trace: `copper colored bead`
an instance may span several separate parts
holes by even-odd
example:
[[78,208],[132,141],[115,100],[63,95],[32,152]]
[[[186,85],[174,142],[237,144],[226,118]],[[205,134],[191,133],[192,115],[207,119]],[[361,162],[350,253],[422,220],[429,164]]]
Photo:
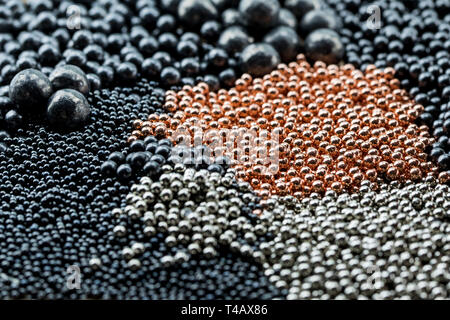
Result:
[[130,143],[136,141],[138,138],[136,136],[132,135],[128,137],[127,142]]
[[450,172],[446,171],[442,172],[441,172],[438,177],[440,183],[444,184],[449,182],[450,180]]

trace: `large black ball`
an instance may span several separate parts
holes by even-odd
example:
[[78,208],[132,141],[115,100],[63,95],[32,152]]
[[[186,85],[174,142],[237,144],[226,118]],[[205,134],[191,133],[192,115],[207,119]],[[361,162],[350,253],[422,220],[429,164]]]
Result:
[[241,54],[241,67],[243,71],[258,77],[268,73],[272,71],[280,62],[280,57],[276,50],[272,46],[268,44],[262,43],[257,43],[255,44],[251,44],[245,48]]
[[209,20],[216,20],[218,13],[216,7],[212,4],[210,0],[182,0],[178,7],[178,15],[181,21],[186,24],[192,26],[197,26]]
[[89,92],[89,82],[85,73],[78,67],[74,65],[64,65],[57,68],[51,73],[49,78],[55,90],[64,89],[72,89],[80,92],[86,96]]
[[320,10],[316,9],[318,10],[313,10],[309,12],[305,15],[301,21],[300,28],[302,36],[305,37],[313,31],[319,29],[325,28],[330,29],[337,31],[338,29],[342,27],[342,24],[339,17],[330,10]]
[[344,54],[344,48],[339,36],[335,31],[328,29],[319,29],[314,31],[306,38],[305,43],[305,51],[307,58],[316,61],[320,60],[328,64],[332,64],[337,63],[341,60]]
[[238,26],[231,26],[222,32],[218,41],[219,46],[225,49],[229,53],[234,53],[242,51],[252,40],[244,30],[244,29]]
[[22,109],[28,111],[35,111],[45,104],[53,92],[51,83],[47,76],[46,76],[40,71],[33,69],[27,69],[18,73],[12,80],[9,87],[9,96],[13,103],[17,104]]
[[273,26],[277,22],[279,13],[280,7],[278,0],[241,0],[239,4],[239,11],[244,22],[250,27],[261,28],[265,28]]
[[290,10],[283,8],[281,8],[278,17],[278,23],[281,25],[289,26],[290,27],[296,29],[297,27],[298,22],[296,17],[295,16]]
[[63,89],[56,92],[50,99],[47,109],[47,118],[50,123],[58,127],[74,128],[79,126],[88,119],[90,112],[90,107],[87,100],[80,92],[70,89]]
[[276,49],[280,56],[283,62],[289,62],[294,60],[298,52],[300,44],[300,40],[295,30],[289,27],[285,26],[279,26],[268,33],[264,38],[264,42],[270,44]]
[[297,18],[300,22],[302,18],[302,17],[310,11],[315,9],[319,9],[321,6],[321,1],[319,0],[286,0],[285,5],[285,7],[291,11]]

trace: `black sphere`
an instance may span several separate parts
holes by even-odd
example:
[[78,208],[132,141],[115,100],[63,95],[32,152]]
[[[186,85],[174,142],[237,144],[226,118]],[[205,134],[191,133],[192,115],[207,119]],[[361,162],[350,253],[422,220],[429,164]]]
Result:
[[16,129],[21,125],[22,121],[22,117],[16,110],[12,109],[13,110],[9,110],[5,115],[4,120],[6,124],[6,126],[10,129]]
[[335,31],[328,29],[319,29],[314,31],[306,38],[305,43],[305,48],[306,56],[310,59],[314,61],[320,60],[328,64],[338,63],[342,59],[344,52],[344,48],[339,36]]
[[78,67],[74,65],[64,65],[57,68],[51,73],[49,78],[55,90],[64,89],[72,89],[80,92],[86,96],[89,92],[89,82],[87,77],[85,73]]
[[234,53],[242,51],[251,41],[248,35],[244,30],[244,29],[238,26],[231,26],[222,32],[219,39],[218,44],[223,48],[229,53]]
[[47,117],[50,123],[56,126],[72,128],[77,127],[88,119],[90,112],[90,107],[88,101],[80,92],[70,89],[63,89],[56,92],[50,99],[47,109]]
[[127,164],[121,164],[117,169],[117,175],[119,179],[124,180],[128,179],[131,177],[132,173],[132,168]]
[[274,69],[280,62],[280,57],[276,50],[272,46],[268,44],[262,43],[258,43],[249,45],[245,48],[241,55],[241,67],[243,71],[258,77],[268,73]]
[[243,23],[242,18],[238,10],[233,8],[229,8],[224,11],[223,12],[221,16],[223,25],[227,27],[234,25],[242,25]]
[[270,44],[276,49],[280,56],[283,62],[289,62],[294,60],[298,52],[300,44],[300,40],[295,30],[289,27],[285,26],[279,26],[267,34],[264,38],[264,42]]
[[169,85],[174,85],[178,83],[180,79],[180,74],[178,70],[176,68],[172,67],[165,67],[161,72],[161,79],[164,84]]
[[44,105],[53,92],[50,80],[40,71],[33,69],[27,69],[18,73],[12,80],[9,87],[9,95],[10,99],[24,110],[30,111],[34,110],[38,107]]
[[249,27],[253,27],[260,28],[258,27],[266,28],[272,26],[277,22],[279,13],[280,7],[278,0],[241,0],[239,4],[239,11],[243,20]]
[[216,7],[212,4],[210,0],[182,0],[178,7],[178,15],[181,21],[187,25],[196,26],[201,24],[209,20],[213,20],[217,18],[218,13]]
[[334,14],[331,10],[324,10],[316,9],[318,10],[313,10],[309,12],[305,15],[301,21],[300,28],[302,36],[305,37],[315,30],[325,28],[334,30],[338,31],[342,24],[339,17]]
[[291,11],[284,8],[283,8],[279,10],[278,23],[281,25],[285,25],[290,27],[296,29],[297,27],[298,22],[296,17],[295,16]]
[[321,5],[321,4],[320,0],[286,0],[285,5],[286,8],[288,9],[296,16],[299,21],[301,21],[302,17],[310,11],[315,9],[319,9]]

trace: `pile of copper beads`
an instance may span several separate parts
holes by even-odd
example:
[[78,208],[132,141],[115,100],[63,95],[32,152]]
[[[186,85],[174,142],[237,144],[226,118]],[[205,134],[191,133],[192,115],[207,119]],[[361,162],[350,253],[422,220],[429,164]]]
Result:
[[[202,83],[194,87],[186,86],[180,92],[166,91],[165,107],[174,117],[150,115],[147,121],[135,121],[135,130],[129,138],[130,142],[148,135],[165,136],[177,143],[177,132],[187,132],[194,136],[199,131],[218,130],[219,137],[226,138],[221,132],[230,133],[249,142],[243,152],[237,146],[239,139],[234,140],[234,145],[221,144],[216,148],[214,142],[204,134],[201,143],[212,146],[213,154],[225,155],[229,157],[239,179],[246,181],[264,198],[274,193],[281,196],[292,195],[300,199],[311,192],[322,193],[327,190],[356,192],[362,180],[376,181],[378,177],[388,180],[415,181],[425,177],[438,175],[437,168],[427,159],[425,148],[434,142],[426,126],[417,126],[414,122],[424,108],[414,102],[401,87],[392,68],[381,70],[370,65],[364,73],[348,64],[340,66],[317,62],[311,66],[301,53],[295,62],[278,65],[277,69],[261,78],[253,78],[245,73],[230,90],[209,91],[208,85]],[[251,137],[245,133],[252,130],[269,139],[262,146],[267,148],[265,155],[278,155],[278,167],[271,162],[266,166],[264,160],[250,154]],[[439,173],[440,182],[448,180],[448,172]],[[276,136],[278,141],[270,140],[270,136]]]

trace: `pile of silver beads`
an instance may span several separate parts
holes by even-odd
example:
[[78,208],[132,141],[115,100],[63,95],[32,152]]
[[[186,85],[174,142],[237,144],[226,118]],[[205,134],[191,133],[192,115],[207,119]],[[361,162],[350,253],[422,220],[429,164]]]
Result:
[[[168,164],[162,167],[163,172],[158,181],[154,181],[149,177],[143,177],[138,184],[133,185],[126,199],[127,205],[123,208],[113,210],[113,215],[126,215],[130,221],[141,220],[144,235],[151,237],[159,233],[165,234],[165,244],[170,248],[182,246],[174,255],[168,255],[161,257],[161,262],[168,267],[174,264],[188,261],[191,256],[199,254],[207,258],[217,257],[219,247],[224,246],[253,259],[258,257],[256,242],[257,235],[263,235],[268,229],[261,229],[261,225],[252,223],[249,218],[242,214],[241,209],[246,203],[258,201],[257,196],[250,192],[248,183],[244,182],[237,183],[234,177],[234,169],[228,169],[224,175],[203,169],[186,168],[182,163],[172,166]],[[135,269],[140,266],[139,255],[144,251],[144,246],[140,243],[136,243],[123,249],[123,256],[128,262],[130,268]],[[125,235],[127,231],[125,226],[119,224],[113,230],[117,238]],[[241,240],[245,240],[245,245],[241,245]]]
[[449,222],[450,202],[450,188],[446,185],[437,184],[432,178],[422,183],[406,183],[403,187],[395,182],[381,185],[380,191],[372,191],[370,182],[364,181],[359,193],[338,195],[332,191],[327,192],[323,198],[313,193],[309,198],[298,201],[291,197],[279,198],[274,196],[266,201],[261,221],[276,237],[271,241],[261,244],[260,248],[266,260],[263,264],[266,276],[279,288],[286,288],[290,290],[287,299],[449,299],[450,295],[450,226]]
[[[138,184],[133,185],[127,199],[127,207],[113,210],[116,215],[127,215],[128,219],[141,221],[144,234],[150,238],[159,233],[164,233],[166,246],[178,248],[175,254],[161,257],[161,263],[167,267],[188,261],[192,256],[199,255],[206,259],[214,258],[219,250],[230,250],[260,264],[269,280],[278,290],[288,290],[287,299],[444,299],[450,298],[450,188],[430,178],[420,183],[378,183],[379,189],[373,190],[371,181],[363,181],[359,193],[343,194],[328,191],[323,197],[313,193],[307,198],[298,200],[291,196],[281,197],[273,196],[260,202],[262,209],[257,220],[243,213],[242,208],[248,203],[260,200],[252,192],[249,184],[235,181],[234,169],[228,169],[224,175],[201,169],[187,168],[182,164],[164,165],[163,172],[158,182],[144,176]],[[141,263],[139,259],[144,247],[141,243],[135,243],[124,248],[122,253],[131,269],[138,269]],[[126,227],[121,225],[113,229],[118,238],[127,232]]]

